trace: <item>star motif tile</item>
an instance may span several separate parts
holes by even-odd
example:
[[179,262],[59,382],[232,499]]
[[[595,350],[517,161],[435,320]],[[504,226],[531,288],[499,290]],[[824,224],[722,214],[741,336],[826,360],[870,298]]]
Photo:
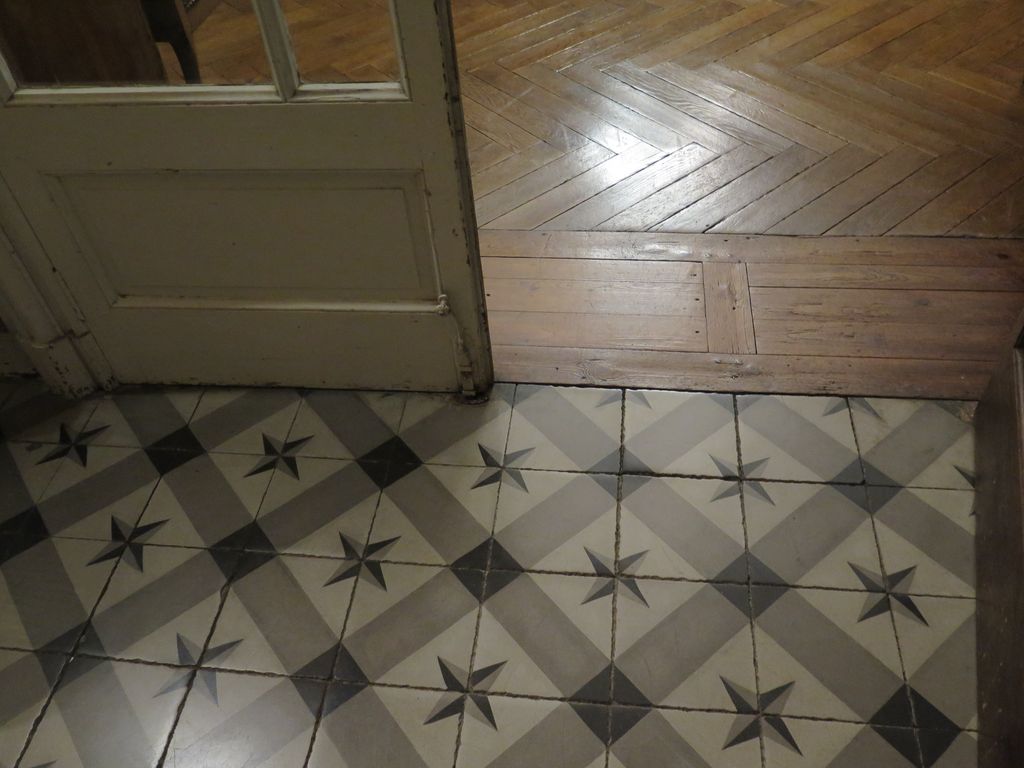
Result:
[[566,768],[604,768],[606,734],[595,733],[594,726],[607,731],[609,707],[593,705],[577,705],[547,700],[521,699],[495,696],[490,698],[498,728],[493,728],[477,719],[467,718],[464,725],[456,764],[457,768],[481,768],[504,765],[554,765],[553,761]]
[[[864,593],[829,590],[753,586],[751,592],[755,621],[754,634],[761,690],[771,690],[793,682],[793,687],[786,701],[786,712],[790,715],[877,723],[881,725],[909,726],[901,663],[890,616],[885,612],[862,622]],[[895,706],[894,699],[904,706]]]
[[312,437],[311,435],[290,440],[278,440],[264,433],[262,437],[264,454],[247,474],[250,476],[274,470],[279,470],[284,474],[296,480],[300,479],[299,472],[297,453]]
[[[317,730],[308,768],[332,768],[341,765],[351,768],[450,768],[454,760],[458,718],[446,718],[428,723],[428,718],[436,704],[438,693],[434,691],[368,686],[356,686],[346,683],[334,683],[327,692],[323,718]],[[372,724],[374,738],[366,738],[368,724]]]
[[722,495],[724,482],[719,480],[691,479],[626,475],[622,480],[620,551],[625,555],[643,551],[649,553],[641,560],[629,563],[620,562],[620,570],[631,575],[695,579],[715,579],[735,563],[740,562],[738,574],[745,581],[743,517],[739,494]]
[[387,567],[387,591],[361,580],[357,583],[342,642],[344,652],[351,661],[351,668],[342,668],[338,674],[351,682],[353,673],[358,679],[400,685],[411,685],[437,688],[441,682],[438,671],[438,657],[460,669],[468,669],[476,626],[479,603],[476,596],[453,569],[390,563]]
[[29,744],[22,763],[31,767],[53,761],[56,765],[80,768],[103,765],[156,766],[171,732],[185,690],[180,690],[161,696],[154,695],[162,686],[170,669],[158,666],[79,657],[71,661]]
[[[158,696],[193,685],[200,695],[204,695],[216,705],[220,703],[218,689],[218,676],[222,673],[216,668],[203,668],[196,670],[181,668],[176,668],[165,685],[157,692]],[[230,653],[243,641],[237,640],[210,647],[204,653],[201,647],[180,634],[176,636],[177,656],[177,664],[193,667],[202,662],[206,664],[215,664]]]
[[470,674],[439,657],[438,662],[445,690],[424,724],[430,724],[468,713],[496,730],[498,726],[488,695],[489,689],[504,667],[506,662],[500,662],[479,669]]
[[209,551],[174,547],[151,546],[146,548],[145,568],[141,570],[122,562],[117,568],[98,606],[79,647],[82,652],[111,657],[171,664],[182,663],[178,637],[201,648],[212,627],[221,603],[222,593],[228,578],[224,571],[237,561],[238,553],[222,553],[218,558]]
[[615,390],[527,385],[518,385],[507,446],[509,454],[533,449],[517,465],[526,468],[594,472],[618,472],[620,468],[620,441],[622,413],[621,392]]
[[975,568],[974,547],[975,518],[973,514],[974,494],[969,491],[918,489],[901,489],[871,488],[869,492],[874,511],[874,516],[881,554],[887,570],[914,568],[913,591],[918,594],[965,597],[974,597]]
[[65,457],[82,467],[87,466],[89,446],[99,435],[107,429],[105,425],[90,429],[74,431],[65,423],[60,424],[57,445],[49,449],[47,453],[38,460],[40,464],[58,460]]
[[[386,553],[385,559],[424,564],[451,565],[483,546],[489,538],[493,526],[499,491],[499,483],[478,484],[479,469],[469,467],[422,465],[388,486],[384,491],[374,517],[372,535],[374,539],[397,539]],[[477,564],[482,568],[487,564],[485,560]]]
[[[242,640],[230,655],[216,661],[216,665],[229,669],[327,678],[331,674],[336,650],[353,590],[353,580],[333,580],[343,561],[285,555],[270,557],[260,553],[250,553],[243,556],[240,566],[241,577],[236,576],[228,590],[210,642],[215,646]],[[374,591],[382,591],[367,584]]]
[[363,547],[341,534],[339,534],[347,563],[343,562],[327,581],[325,586],[351,579],[361,579],[383,590],[387,590],[384,566],[379,560],[386,556],[387,551],[396,544],[400,537],[396,537],[370,542]]
[[971,490],[975,480],[973,431],[973,404],[951,401],[907,400],[870,398],[850,401],[868,483],[880,485],[930,487]]
[[110,541],[89,561],[88,565],[93,565],[122,558],[127,565],[140,572],[144,570],[144,547],[146,540],[167,522],[160,520],[137,526],[133,526],[115,517],[111,517],[110,530]]
[[[501,674],[490,687],[491,691],[539,696],[568,697],[579,695],[588,699],[607,702],[610,682],[612,603],[610,599],[593,599],[592,592],[594,580],[586,577],[549,574],[523,573],[508,582],[498,581],[490,585],[483,605],[476,656],[477,664],[488,666],[498,663],[505,663]],[[558,652],[558,648],[573,648],[573,653],[568,656]]]
[[301,765],[305,759],[313,735],[316,713],[323,695],[324,684],[308,680],[240,674],[225,672],[218,675],[218,695],[216,700],[210,698],[203,687],[197,684],[190,691],[168,750],[168,764],[178,766],[220,765],[275,766]]
[[417,459],[427,463],[485,467],[481,446],[492,456],[502,455],[507,440],[515,389],[514,385],[499,383],[494,386],[487,402],[467,405],[448,395],[409,394],[401,423],[399,437]]
[[736,684],[752,691],[755,687],[752,644],[747,590],[745,586],[639,579],[639,586],[648,604],[621,599],[627,593],[620,584],[616,624],[616,702],[626,704],[649,704],[701,708],[732,709],[732,702],[720,680],[725,676]]
[[755,582],[846,589],[866,589],[849,564],[876,572],[880,571],[879,556],[865,489],[860,486],[850,486],[767,482],[763,484],[772,502],[755,493],[747,492],[744,499],[751,561],[751,577]]
[[611,764],[627,768],[644,768],[651,765],[664,766],[698,765],[713,768],[756,768],[761,765],[761,749],[757,739],[745,741],[729,748],[725,747],[736,716],[723,713],[687,712],[673,710],[613,708],[613,727],[620,723],[617,730],[622,732],[611,746]]
[[760,479],[795,480],[815,482],[836,482],[857,483],[863,480],[857,447],[846,403],[842,398],[768,395],[744,395],[737,398],[739,432],[744,476]]
[[682,392],[627,390],[625,400],[625,434],[623,472],[710,476],[738,475],[737,439],[732,395]]
[[588,549],[606,556],[613,556],[615,543],[617,478],[613,475],[531,471],[525,470],[523,474],[528,490],[524,491],[504,485],[498,503],[494,538],[521,567],[532,570],[584,573],[591,572],[592,563],[587,553]]

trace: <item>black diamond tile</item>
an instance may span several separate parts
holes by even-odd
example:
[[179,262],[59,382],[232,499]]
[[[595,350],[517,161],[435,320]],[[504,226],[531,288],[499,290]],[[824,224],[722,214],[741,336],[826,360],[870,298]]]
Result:
[[873,725],[902,727],[907,728],[913,727],[913,716],[906,686],[901,686],[878,711],[869,721]]
[[493,539],[488,538],[484,541],[454,561],[450,566],[454,569],[473,569],[482,570],[487,569],[491,551],[491,546]]
[[205,449],[193,432],[188,426],[184,426],[179,429],[172,432],[148,446],[147,450],[157,450],[161,451],[168,450],[184,451],[196,454],[200,454],[205,453]]
[[[275,559],[278,553],[269,551],[255,552],[247,551],[241,554],[230,552],[225,553],[222,549],[222,556],[227,555],[224,559],[226,566],[228,558],[235,557],[237,565],[233,573],[229,578],[234,582],[239,581],[269,562]],[[211,551],[211,555],[217,558],[215,551]],[[225,566],[218,563],[223,571]]]
[[312,680],[290,677],[290,681],[294,686],[296,691],[305,703],[311,714],[314,718],[318,715],[321,703],[324,697],[324,690],[326,683],[317,682]]
[[37,508],[31,507],[0,524],[0,566],[39,543],[49,538],[49,532]]
[[[200,456],[204,455],[205,451],[188,428],[184,427],[145,449],[147,455],[157,472],[162,476],[166,475],[178,468]],[[188,446],[187,438],[179,434],[186,431],[196,445],[196,448],[186,447],[175,447],[169,448],[161,447],[171,438],[183,446]]]
[[520,571],[525,570],[505,548],[496,540],[494,539],[491,554],[490,568],[494,569],[514,571]]
[[[611,684],[614,665],[609,664],[577,691],[568,698],[573,700],[603,703],[611,703]],[[620,679],[625,679],[625,676],[618,673]],[[635,690],[631,683],[627,683],[629,687]]]
[[765,612],[789,591],[791,587],[783,586],[757,586],[751,588],[751,604],[753,615],[755,619]]
[[334,678],[362,686],[366,686],[369,682],[368,678],[351,655],[343,643],[339,647],[334,673]]
[[330,678],[334,665],[337,650],[335,646],[331,648],[310,661],[293,674],[297,677],[306,677],[327,679]]
[[340,683],[332,683],[328,688],[324,703],[324,707],[322,717],[325,718],[369,686],[364,683]]
[[961,733],[957,730],[940,730],[925,729],[916,731],[920,745],[923,768],[930,768],[936,764]]
[[629,707],[613,706],[611,710],[610,722],[609,745],[613,745],[634,727],[638,723],[652,711],[649,707]]
[[872,725],[873,730],[900,754],[907,759],[910,765],[918,766],[920,762],[917,740],[913,730],[905,728],[901,728]]
[[477,601],[483,601],[485,589],[484,571],[452,568],[452,571],[455,576]]
[[570,703],[571,708],[589,728],[603,745],[607,745],[609,741],[610,714],[609,707],[598,705],[582,703]]
[[740,583],[746,583],[748,580],[748,564],[746,552],[739,556],[730,563],[718,574],[714,577],[713,581]]
[[960,727],[917,691],[913,687],[909,687],[909,693],[912,700],[917,726],[924,729],[934,729],[946,731],[959,731]]
[[615,702],[632,704],[651,707],[652,703],[635,685],[623,672],[613,665],[613,697]]
[[400,438],[396,436],[389,441],[392,448],[391,463],[410,467],[409,472],[424,463],[417,454]]

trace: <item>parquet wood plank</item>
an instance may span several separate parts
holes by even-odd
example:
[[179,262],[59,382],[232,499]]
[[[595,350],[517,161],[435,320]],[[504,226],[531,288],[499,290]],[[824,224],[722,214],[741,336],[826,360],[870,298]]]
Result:
[[489,312],[489,324],[493,345],[512,344],[529,337],[532,346],[583,349],[587,348],[681,352],[707,352],[704,317],[593,314],[561,312],[515,312],[499,310]]
[[705,307],[707,327],[707,351],[733,354],[756,354],[756,343],[746,265],[742,263],[717,262],[704,265],[703,274],[705,293]]
[[[951,266],[907,266],[883,264],[867,265],[845,265],[800,264],[763,262],[747,264],[748,281],[752,287],[783,287],[856,288],[880,290],[973,291],[1024,292],[1024,268],[1016,267],[1006,268]],[[499,260],[505,262],[513,259]]]

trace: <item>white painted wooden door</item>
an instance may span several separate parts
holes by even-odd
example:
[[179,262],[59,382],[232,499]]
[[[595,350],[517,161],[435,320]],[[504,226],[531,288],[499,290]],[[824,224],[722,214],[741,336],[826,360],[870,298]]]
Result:
[[399,75],[393,83],[305,84],[298,72],[286,19],[276,0],[254,0],[274,82],[262,85],[40,87],[18,82],[15,66],[2,66],[0,127],[0,219],[23,273],[97,384],[137,382],[281,385],[470,391],[486,390],[492,376],[472,206],[468,188],[447,0],[392,0]]

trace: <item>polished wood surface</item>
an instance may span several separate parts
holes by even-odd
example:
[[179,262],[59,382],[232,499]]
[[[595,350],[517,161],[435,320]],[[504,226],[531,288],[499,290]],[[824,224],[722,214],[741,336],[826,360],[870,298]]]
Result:
[[497,375],[505,380],[726,390],[965,398],[978,399],[1004,349],[1006,335],[1024,306],[1024,242],[998,239],[836,238],[577,232],[484,232],[481,241]]
[[1024,54],[1024,6],[1015,0],[941,0],[882,2],[876,0],[453,0],[479,220],[484,228],[844,235],[935,235],[1018,236],[1024,233]]
[[978,477],[976,509],[978,561],[977,586],[978,610],[978,694],[980,729],[979,765],[983,768],[1013,768],[1024,764],[1024,731],[1020,728],[1024,710],[1024,657],[1021,653],[1021,629],[1024,624],[1024,318],[1022,314],[1011,340],[1007,339],[1001,354],[1002,362],[978,408],[976,420],[976,462]]

